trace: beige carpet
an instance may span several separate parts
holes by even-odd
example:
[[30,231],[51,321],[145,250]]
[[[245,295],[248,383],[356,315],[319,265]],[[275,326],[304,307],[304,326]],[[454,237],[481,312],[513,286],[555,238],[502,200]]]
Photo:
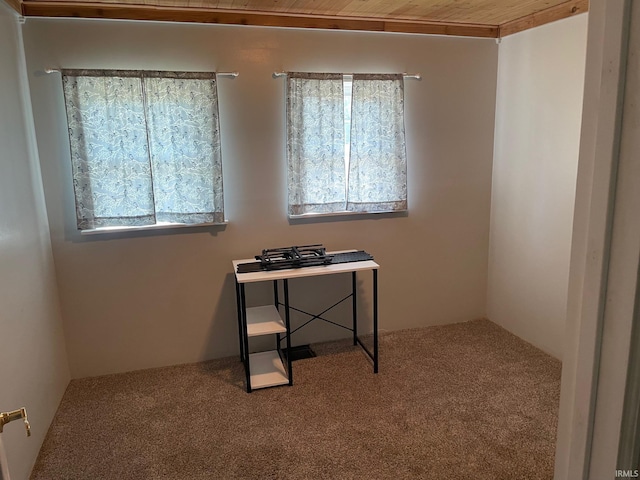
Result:
[[256,479],[397,479],[516,480],[552,478],[561,367],[560,363],[490,322],[482,320],[460,324],[395,332],[380,337],[380,374],[374,375],[367,357],[357,348],[343,342],[313,346],[319,357],[294,362],[294,385],[245,393],[243,369],[237,357],[210,362],[71,381],[32,474],[33,480]]

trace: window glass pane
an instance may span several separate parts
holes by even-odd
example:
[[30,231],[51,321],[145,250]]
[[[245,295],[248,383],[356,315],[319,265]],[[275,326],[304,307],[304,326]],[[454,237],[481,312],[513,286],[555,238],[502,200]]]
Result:
[[351,127],[351,119],[352,97],[352,93],[353,75],[344,75],[343,79],[344,87],[344,118],[345,140],[345,178],[348,178],[350,151]]

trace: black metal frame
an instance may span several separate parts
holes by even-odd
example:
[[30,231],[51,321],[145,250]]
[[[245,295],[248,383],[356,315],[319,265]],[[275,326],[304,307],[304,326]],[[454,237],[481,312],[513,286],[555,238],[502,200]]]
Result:
[[[352,292],[345,297],[324,310],[318,314],[313,314],[291,306],[289,299],[289,290],[288,279],[283,279],[284,303],[280,302],[278,280],[273,280],[274,300],[274,306],[279,310],[282,305],[285,309],[285,319],[286,335],[283,339],[280,334],[276,334],[277,351],[286,368],[289,381],[288,385],[293,385],[293,376],[291,355],[286,355],[284,359],[281,347],[281,341],[286,339],[286,347],[289,352],[291,348],[291,335],[315,320],[321,320],[353,332],[353,345],[359,345],[373,362],[373,370],[374,374],[378,373],[379,348],[378,343],[378,269],[372,269],[373,277],[373,353],[369,350],[358,336],[357,307],[357,271],[352,271]],[[240,350],[240,358],[244,365],[246,377],[246,388],[248,393],[252,392],[250,376],[248,337],[246,311],[245,284],[238,282],[236,277],[236,292]],[[350,298],[352,298],[353,323],[351,328],[332,321],[321,316]],[[293,330],[291,330],[291,309],[309,316],[312,318]]]

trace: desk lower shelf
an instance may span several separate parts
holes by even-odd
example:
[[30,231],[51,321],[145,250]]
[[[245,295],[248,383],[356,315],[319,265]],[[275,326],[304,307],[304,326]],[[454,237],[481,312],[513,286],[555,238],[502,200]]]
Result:
[[288,384],[289,381],[279,354],[276,350],[250,354],[249,356],[250,368],[251,388],[256,389],[269,387]]

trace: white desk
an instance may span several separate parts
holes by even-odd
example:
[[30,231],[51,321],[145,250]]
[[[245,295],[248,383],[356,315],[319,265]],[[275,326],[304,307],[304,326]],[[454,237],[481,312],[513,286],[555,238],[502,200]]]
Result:
[[[353,345],[360,345],[372,360],[374,373],[378,373],[378,295],[377,274],[380,267],[374,260],[345,263],[331,265],[245,273],[237,273],[238,264],[253,263],[256,259],[244,259],[232,261],[235,276],[240,350],[240,356],[245,368],[247,393],[255,389],[287,384],[293,386],[293,379],[290,354],[286,356],[286,361],[280,347],[281,335],[285,334],[287,351],[291,353],[291,338],[290,311],[292,309],[313,317],[294,331],[317,319],[323,320],[353,332]],[[306,312],[290,306],[288,280],[297,278],[352,273],[352,292],[337,303],[317,315]],[[373,352],[370,352],[360,339],[357,332],[357,272],[372,271],[373,275]],[[245,284],[265,281],[273,282],[274,292],[274,305],[246,308]],[[353,319],[352,329],[322,318],[323,313],[352,297]],[[272,351],[249,354],[248,337],[275,334],[277,341],[277,349]],[[279,280],[283,282],[284,303],[280,303],[278,285]],[[279,306],[284,306],[285,320],[280,317]],[[342,252],[326,252],[329,254]]]

